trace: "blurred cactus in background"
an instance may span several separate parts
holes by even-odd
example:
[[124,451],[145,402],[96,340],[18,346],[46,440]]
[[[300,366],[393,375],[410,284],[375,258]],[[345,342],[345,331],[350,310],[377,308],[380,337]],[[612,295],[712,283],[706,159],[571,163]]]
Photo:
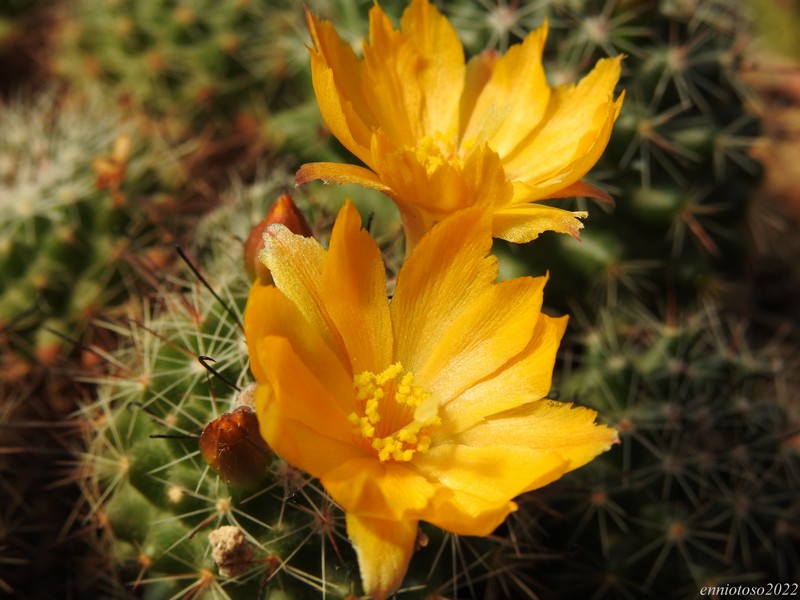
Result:
[[12,95],[21,89],[43,84],[47,77],[46,61],[42,55],[52,30],[52,21],[49,17],[48,9],[52,4],[42,0],[3,0],[0,4],[0,98]]
[[[222,3],[199,0],[166,1],[162,0],[76,0],[66,6],[59,51],[55,57],[55,69],[74,85],[99,84],[156,118],[178,139],[209,131],[235,142],[264,145],[267,152],[298,160],[330,154],[327,131],[320,117],[311,87],[305,21],[302,4],[285,0],[234,0]],[[356,36],[365,30],[367,12],[372,3],[361,0],[312,0],[307,8],[342,20]]]
[[57,58],[57,68],[75,82],[99,81],[121,96],[127,96],[132,103],[156,114],[191,120],[208,116],[232,118],[242,109],[263,104],[279,81],[268,81],[269,66],[263,54],[266,1],[236,1],[216,4],[202,1],[184,2],[104,0],[100,2],[78,1],[67,7],[70,12],[63,31],[63,50]]
[[42,0],[5,0],[0,7],[0,49],[11,40],[20,34],[19,23],[27,17],[38,5],[42,4]]
[[89,322],[104,310],[124,299],[126,259],[136,244],[164,244],[152,219],[169,218],[169,195],[162,192],[178,186],[180,173],[170,170],[170,154],[155,139],[146,136],[135,119],[127,117],[118,107],[105,103],[98,94],[76,95],[59,99],[53,90],[28,100],[14,102],[0,109],[0,205],[4,217],[0,223],[0,337],[5,347],[13,347],[17,354],[50,365],[60,356],[65,336],[81,340]]
[[763,585],[767,582],[792,582],[800,570],[800,507],[796,490],[800,488],[800,407],[797,389],[797,357],[792,340],[778,338],[754,344],[748,323],[720,316],[718,306],[708,304],[665,319],[641,311],[612,307],[601,311],[593,323],[584,323],[579,342],[565,359],[558,393],[594,408],[619,430],[622,444],[585,468],[530,497],[525,510],[530,519],[528,530],[538,541],[541,551],[555,558],[530,565],[542,598],[582,597],[627,598],[648,595],[663,598],[693,598],[702,586]]

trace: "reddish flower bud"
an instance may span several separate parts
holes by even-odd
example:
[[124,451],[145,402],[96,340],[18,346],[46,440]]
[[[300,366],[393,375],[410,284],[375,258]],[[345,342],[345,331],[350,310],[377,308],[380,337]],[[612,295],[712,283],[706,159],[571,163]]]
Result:
[[263,247],[263,234],[267,227],[273,224],[283,224],[294,233],[308,237],[312,235],[311,229],[306,220],[293,201],[289,194],[284,193],[275,201],[266,217],[252,229],[244,247],[244,255],[245,267],[249,277],[253,282],[257,277],[262,284],[272,284],[272,277],[267,268],[258,259],[259,252]]
[[199,438],[199,447],[201,454],[208,464],[231,486],[246,489],[253,486],[262,480],[273,458],[272,452],[261,436],[255,412],[251,406],[241,405],[231,412],[222,414],[206,426]]

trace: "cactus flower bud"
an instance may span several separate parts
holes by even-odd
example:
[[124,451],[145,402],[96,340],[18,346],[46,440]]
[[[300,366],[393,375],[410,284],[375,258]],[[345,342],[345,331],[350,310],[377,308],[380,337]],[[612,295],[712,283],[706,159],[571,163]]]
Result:
[[272,284],[272,278],[268,269],[258,259],[259,252],[263,247],[263,240],[262,236],[267,227],[273,224],[283,224],[293,233],[308,237],[312,236],[311,228],[289,194],[284,193],[275,201],[266,217],[253,228],[244,246],[244,255],[245,267],[251,281],[259,280],[263,284]]
[[222,414],[207,425],[200,436],[199,441],[200,452],[207,463],[231,486],[246,489],[258,483],[265,475],[272,459],[272,453],[260,434],[256,416],[252,406],[242,405],[230,412]]

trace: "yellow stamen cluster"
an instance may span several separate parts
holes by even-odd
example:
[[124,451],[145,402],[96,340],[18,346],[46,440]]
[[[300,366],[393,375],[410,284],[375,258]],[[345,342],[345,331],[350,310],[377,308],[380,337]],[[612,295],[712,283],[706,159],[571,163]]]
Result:
[[426,136],[417,141],[417,145],[414,149],[418,162],[425,165],[426,170],[429,174],[434,172],[438,168],[444,164],[449,163],[455,163],[461,165],[462,161],[456,156],[452,141],[440,132],[436,132],[433,136]]
[[431,444],[430,432],[442,422],[437,415],[420,415],[418,409],[431,395],[413,384],[414,374],[404,371],[399,361],[378,374],[368,371],[362,372],[354,377],[357,411],[347,416],[355,431],[377,454],[380,461],[410,461],[415,452],[426,452]]

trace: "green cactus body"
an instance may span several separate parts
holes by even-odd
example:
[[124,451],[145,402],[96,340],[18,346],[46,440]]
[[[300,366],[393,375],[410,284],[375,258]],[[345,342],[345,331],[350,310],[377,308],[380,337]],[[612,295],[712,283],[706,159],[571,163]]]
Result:
[[[542,598],[585,597],[589,594],[604,598],[644,597],[678,598],[699,597],[701,586],[764,585],[769,582],[791,582],[800,568],[800,558],[795,549],[799,530],[797,495],[800,455],[797,451],[798,410],[789,365],[794,359],[788,348],[776,343],[750,347],[742,326],[727,327],[721,320],[714,305],[668,323],[645,313],[614,309],[602,311],[583,337],[582,350],[564,369],[559,394],[594,408],[620,431],[621,444],[586,467],[529,497],[526,509],[531,535],[537,538],[541,551],[556,558],[531,565]],[[758,591],[744,596],[759,597]]]
[[54,92],[47,92],[25,105],[19,100],[0,111],[0,128],[4,132],[0,145],[0,209],[3,215],[0,231],[0,335],[22,354],[48,362],[58,354],[66,341],[49,330],[55,328],[61,335],[81,339],[89,320],[124,297],[126,267],[124,258],[131,253],[131,244],[149,227],[151,237],[158,232],[146,223],[142,196],[169,189],[160,164],[167,164],[166,149],[140,134],[137,123],[123,114],[120,108],[103,103],[98,94],[76,95],[58,101]]
[[[165,1],[161,0],[80,0],[66,13],[58,54],[53,58],[58,72],[77,85],[99,84],[160,120],[173,137],[186,138],[198,131],[241,139],[251,135],[271,153],[300,160],[321,159],[339,160],[348,152],[332,142],[313,99],[309,65],[308,38],[302,4],[285,0],[237,0],[220,4],[206,0]],[[315,0],[306,4],[309,11],[343,20],[354,38],[365,30],[370,3],[359,0]]]

